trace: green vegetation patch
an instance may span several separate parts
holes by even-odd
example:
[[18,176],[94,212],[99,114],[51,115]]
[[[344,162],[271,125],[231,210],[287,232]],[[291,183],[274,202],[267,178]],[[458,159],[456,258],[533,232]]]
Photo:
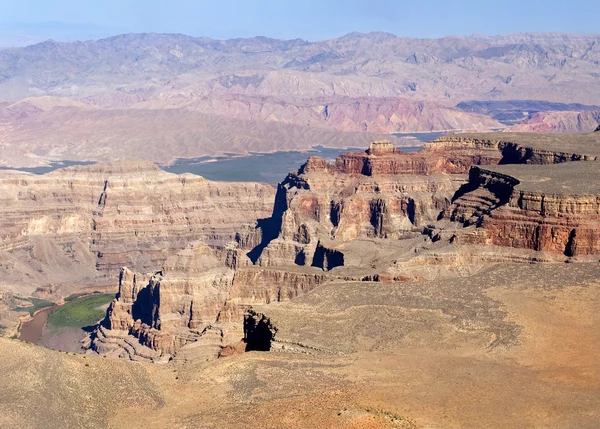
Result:
[[74,302],[70,302],[60,307],[51,313],[48,320],[48,326],[52,328],[69,327],[81,328],[95,324],[104,317],[105,313],[102,307],[110,303],[114,298],[114,294],[103,294],[93,296]]
[[25,311],[29,312],[32,317],[35,312],[41,309],[55,305],[54,303],[46,300],[35,298],[28,298],[23,301],[28,301],[31,305],[15,307],[13,310],[18,312]]
[[[77,293],[70,295],[63,300],[66,302],[70,302],[82,297],[83,297],[90,294],[88,293],[85,292],[81,293]],[[94,294],[99,294],[98,292],[94,292]]]

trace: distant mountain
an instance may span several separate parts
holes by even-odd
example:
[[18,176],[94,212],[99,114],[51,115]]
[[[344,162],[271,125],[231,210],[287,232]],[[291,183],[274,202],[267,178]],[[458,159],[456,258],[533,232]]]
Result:
[[[25,47],[0,50],[0,100],[13,106],[0,115],[0,137],[6,146],[25,137],[36,116],[50,122],[63,116],[66,103],[72,114],[72,123],[89,123],[99,133],[97,142],[108,141],[101,134],[110,123],[100,123],[115,114],[97,114],[118,110],[120,115],[136,112],[179,112],[189,121],[188,112],[250,123],[279,123],[303,129],[379,133],[420,132],[455,129],[481,130],[499,128],[525,120],[533,113],[571,106],[581,110],[594,110],[599,102],[600,86],[600,36],[563,34],[519,34],[491,37],[476,36],[433,39],[400,38],[386,33],[352,34],[326,41],[279,40],[262,37],[246,39],[218,40],[175,34],[126,34],[94,41],[64,43],[51,40]],[[202,153],[204,141],[195,134],[195,141],[182,141],[183,146],[194,147],[193,153]],[[291,140],[279,135],[281,148],[295,147]],[[25,98],[43,114],[17,103]],[[236,140],[236,127],[227,125],[231,139]],[[211,140],[212,144],[227,146],[227,141]],[[39,140],[39,145],[47,144],[49,138]]]
[[536,132],[545,133],[549,132],[562,133],[587,133],[595,131],[600,123],[600,109],[593,111],[586,110],[584,111],[561,111],[537,112],[529,115],[525,121],[511,128],[512,131],[523,132]]
[[479,101],[461,102],[456,106],[463,110],[490,116],[494,119],[506,125],[513,125],[523,121],[535,114],[541,112],[575,112],[600,111],[600,106],[592,106],[575,103],[568,104],[534,100],[509,100],[505,101]]
[[301,40],[278,40],[261,37],[225,41],[170,34],[128,34],[95,41],[68,43],[48,41],[27,47],[0,51],[0,85],[3,90],[26,79],[32,82],[16,93],[10,90],[4,99],[15,99],[43,93],[67,96],[87,96],[102,90],[128,92],[142,90],[152,96],[174,90],[202,91],[301,97],[328,96],[400,96],[421,99],[437,98],[451,104],[469,100],[516,100],[529,99],[568,103],[595,104],[600,84],[600,36],[542,34],[489,37],[450,37],[439,39],[406,39],[383,33],[355,34],[336,39],[312,43]]

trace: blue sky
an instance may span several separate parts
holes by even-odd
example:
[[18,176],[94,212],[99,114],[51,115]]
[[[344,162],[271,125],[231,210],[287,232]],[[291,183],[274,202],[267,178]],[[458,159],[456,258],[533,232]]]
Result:
[[[259,35],[281,38],[302,38],[313,40],[339,36],[354,31],[386,31],[400,36],[421,37],[437,37],[448,35],[484,34],[489,35],[519,32],[547,32],[600,33],[600,0],[495,0],[412,0],[223,0],[217,1],[191,0],[0,0],[0,21],[6,23],[40,23],[57,22],[69,24],[91,24],[109,33],[128,32],[176,32],[216,38],[248,37]],[[52,32],[53,25],[45,24],[46,32]],[[81,31],[81,26],[73,26],[74,31]]]

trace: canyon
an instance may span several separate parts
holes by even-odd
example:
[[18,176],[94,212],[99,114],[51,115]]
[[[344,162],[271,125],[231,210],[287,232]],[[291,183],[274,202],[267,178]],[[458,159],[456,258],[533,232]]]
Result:
[[140,270],[155,270],[170,256],[200,238],[215,246],[223,246],[234,238],[241,225],[269,215],[274,197],[274,189],[267,184],[211,182],[199,176],[185,174],[177,175],[164,172],[150,162],[123,161],[114,163],[68,167],[41,176],[8,171],[0,172],[1,210],[0,262],[2,301],[0,324],[9,327],[19,322],[11,308],[21,306],[14,299],[32,296],[56,302],[87,287],[117,289],[112,285],[122,266]]
[[[600,38],[597,34],[525,33],[496,36],[474,35],[416,39],[375,31],[313,41],[257,37],[222,40],[178,34],[125,34],[94,40],[69,42],[18,40],[20,46],[0,48],[0,428],[226,428],[255,427],[279,429],[600,428]],[[367,5],[362,21],[374,21],[377,5]],[[429,15],[422,31],[443,31]],[[403,16],[393,19],[413,20],[410,5],[400,6]],[[99,28],[85,25],[86,34],[100,38]],[[146,4],[139,20],[148,20],[153,5]],[[476,27],[467,13],[462,32]],[[338,22],[332,22],[321,34],[335,34]],[[167,13],[154,28],[169,28]]]
[[[218,249],[197,241],[167,260],[161,270],[146,274],[123,269],[120,275],[119,292],[105,319],[85,343],[97,353],[158,362],[170,359],[188,361],[217,358],[222,351],[243,350],[242,338],[248,338],[242,316],[253,306],[261,306],[266,323],[272,323],[266,304],[287,302],[332,282],[411,283],[466,276],[499,263],[526,263],[593,262],[600,252],[597,230],[600,225],[600,190],[597,185],[600,134],[565,135],[501,134],[461,134],[443,137],[426,145],[420,152],[404,153],[385,141],[373,142],[365,152],[340,155],[333,163],[314,156],[278,185],[271,216],[240,228],[233,241]],[[302,343],[286,347],[303,351]],[[273,339],[274,346],[284,346]]]
[[[0,337],[0,368],[7,374],[0,388],[3,397],[15,398],[43,377],[43,388],[25,400],[30,413],[19,413],[0,401],[0,422],[36,426],[42,419],[102,427],[237,427],[248,424],[269,427],[395,428],[456,427],[595,427],[599,419],[598,334],[600,255],[599,133],[572,135],[495,133],[449,135],[427,144],[420,152],[405,153],[386,141],[374,141],[366,151],[343,154],[333,161],[312,157],[267,194],[269,198],[244,219],[229,220],[220,234],[202,235],[149,264],[124,263],[118,274],[118,292],[100,325],[83,341],[88,352],[75,356]],[[143,164],[116,164],[66,168],[37,178],[70,177],[110,170],[105,200],[108,208],[120,174],[143,175],[144,180],[130,182],[130,191],[160,177],[171,190],[144,200],[146,204],[167,198],[184,178],[195,191],[178,195],[181,208],[206,185],[220,190],[225,208],[234,190],[253,189],[240,204],[259,201],[260,185],[211,183],[198,177],[171,175]],[[49,391],[64,393],[60,407]],[[213,223],[229,212],[214,211]],[[132,216],[122,202],[122,217]],[[117,265],[100,268],[114,273]],[[18,175],[20,181],[31,179],[31,175]],[[164,232],[177,237],[177,228]]]

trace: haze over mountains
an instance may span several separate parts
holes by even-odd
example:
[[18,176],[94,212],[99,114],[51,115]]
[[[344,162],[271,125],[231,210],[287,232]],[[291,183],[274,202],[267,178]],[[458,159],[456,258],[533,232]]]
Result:
[[[195,157],[226,152],[267,151],[287,149],[306,149],[316,144],[337,147],[359,146],[383,134],[448,130],[491,130],[516,124],[522,130],[572,132],[594,130],[600,102],[600,36],[560,34],[520,34],[492,37],[477,36],[434,39],[401,38],[387,33],[351,34],[340,38],[318,42],[272,39],[261,37],[224,41],[173,34],[127,34],[96,41],[65,43],[49,41],[30,46],[0,51],[0,141],[3,147],[0,163],[12,166],[42,165],[54,160],[111,160],[134,156],[166,164],[180,157]],[[474,107],[472,101],[487,102]]]
[[50,21],[45,22],[0,22],[0,48],[22,47],[42,42],[49,39],[64,42],[70,42],[78,40],[86,40],[104,38],[115,34],[119,32],[107,27],[90,24],[81,24]]

